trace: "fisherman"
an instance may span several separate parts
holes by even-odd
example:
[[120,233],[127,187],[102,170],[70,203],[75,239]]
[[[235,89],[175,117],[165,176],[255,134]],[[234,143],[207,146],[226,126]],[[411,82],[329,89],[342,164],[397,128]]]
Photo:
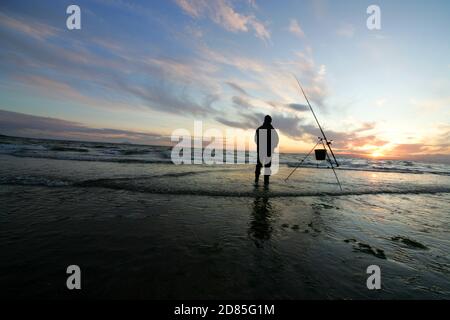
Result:
[[272,119],[270,115],[266,115],[264,119],[263,125],[259,127],[256,131],[255,136],[255,142],[257,145],[257,163],[255,171],[255,184],[259,183],[258,182],[262,167],[264,167],[264,184],[267,185],[269,184],[269,179],[271,172],[271,158],[273,153],[279,142],[278,134],[272,125]]

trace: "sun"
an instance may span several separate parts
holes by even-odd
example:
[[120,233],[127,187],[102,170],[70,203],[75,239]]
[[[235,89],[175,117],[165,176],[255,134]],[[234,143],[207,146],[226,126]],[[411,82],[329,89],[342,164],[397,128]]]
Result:
[[377,150],[378,151],[374,151],[371,155],[372,157],[377,158],[384,156],[385,155],[381,152]]

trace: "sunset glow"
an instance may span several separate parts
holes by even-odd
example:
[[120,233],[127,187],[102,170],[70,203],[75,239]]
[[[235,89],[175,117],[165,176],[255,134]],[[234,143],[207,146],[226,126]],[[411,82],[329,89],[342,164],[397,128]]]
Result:
[[381,152],[379,151],[375,151],[370,155],[375,158],[383,157],[385,155]]
[[124,1],[79,1],[84,21],[81,30],[68,30],[58,14],[66,10],[63,3],[39,1],[33,10],[16,2],[6,2],[0,10],[0,29],[2,40],[0,70],[0,109],[6,111],[0,116],[9,125],[2,125],[2,134],[63,139],[81,139],[148,144],[170,144],[170,133],[179,128],[192,129],[194,121],[203,121],[207,127],[224,131],[228,128],[255,129],[266,114],[270,114],[281,138],[280,152],[307,152],[321,134],[292,74],[298,76],[337,153],[376,158],[384,157],[450,159],[450,102],[449,61],[450,51],[447,32],[450,28],[449,5],[448,1],[434,1],[436,6],[414,1],[381,1],[377,3],[386,14],[380,30],[369,30],[366,25],[366,4],[356,1],[319,1],[287,1],[281,6],[276,2],[216,0],[209,1],[173,0],[167,1],[128,4]]

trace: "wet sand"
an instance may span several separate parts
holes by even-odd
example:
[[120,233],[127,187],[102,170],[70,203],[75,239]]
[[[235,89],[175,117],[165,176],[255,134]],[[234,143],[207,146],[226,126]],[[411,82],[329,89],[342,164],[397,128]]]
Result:
[[[428,298],[437,299],[450,298],[448,214],[440,209],[449,203],[450,194],[424,195],[374,195],[331,197],[271,197],[261,186],[254,197],[219,197],[153,194],[93,187],[89,188],[1,185],[0,196],[2,205],[0,238],[2,257],[0,264],[1,297],[74,298],[221,299],[351,299],[382,298],[407,299]],[[65,268],[71,264],[80,265],[82,272],[82,290],[76,294],[67,290]],[[382,272],[382,290],[372,292],[366,288],[366,268],[373,264],[380,265]],[[434,219],[422,219],[428,214]]]

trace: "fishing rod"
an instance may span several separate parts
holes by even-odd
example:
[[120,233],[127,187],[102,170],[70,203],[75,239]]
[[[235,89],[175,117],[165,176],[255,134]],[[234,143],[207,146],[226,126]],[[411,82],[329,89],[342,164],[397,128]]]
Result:
[[329,149],[332,155],[336,165],[336,167],[339,167],[339,163],[338,163],[333,151],[331,148],[331,141],[328,140],[321,126],[313,109],[298,79],[295,75],[293,75],[297,82],[297,83],[301,90],[315,119],[318,126],[325,141],[325,142]]
[[[333,162],[326,151],[328,147],[336,165],[336,167],[339,167],[339,164],[337,160],[331,147],[332,140],[328,140],[326,136],[310,103],[297,77],[293,75],[297,82],[297,83],[301,90],[314,117],[322,135],[322,137],[317,138],[320,140],[316,144],[311,150],[297,165],[288,176],[285,180],[286,182],[289,178],[307,158],[317,146],[318,144],[322,143],[323,147],[325,151],[327,161],[329,162],[341,191],[343,190],[340,182],[333,165]],[[317,153],[316,156],[317,158]],[[320,159],[323,160],[325,159]]]

